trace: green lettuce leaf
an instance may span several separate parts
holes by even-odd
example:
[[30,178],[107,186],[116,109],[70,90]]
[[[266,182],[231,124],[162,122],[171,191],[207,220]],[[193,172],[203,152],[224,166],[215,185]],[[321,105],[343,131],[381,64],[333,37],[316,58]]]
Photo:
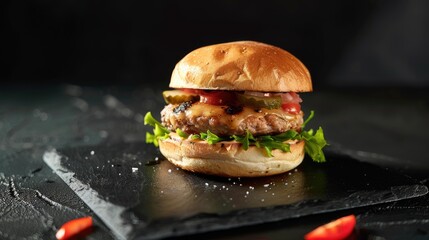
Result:
[[181,138],[188,138],[189,136],[190,135],[180,129],[178,128],[177,127],[176,132]]
[[255,141],[255,139],[248,129],[246,132],[246,135],[242,136],[233,135],[232,138],[236,141],[241,143],[244,150],[247,150],[249,147],[251,143]]
[[[276,135],[253,136],[247,129],[245,136],[240,136],[234,135],[226,137],[220,137],[210,131],[204,132],[197,134],[192,134],[191,136],[179,129],[176,129],[176,132],[180,137],[185,138],[197,139],[205,141],[210,144],[214,144],[223,141],[235,141],[239,142],[244,150],[246,150],[251,146],[255,146],[259,148],[263,148],[268,156],[272,158],[272,150],[278,149],[284,152],[290,152],[290,144],[284,142],[288,140],[305,140],[305,153],[309,156],[316,162],[323,162],[327,161],[323,152],[323,148],[328,145],[324,137],[323,129],[319,127],[316,132],[312,129],[308,130],[304,130],[304,128],[307,124],[314,116],[314,111],[311,111],[310,114],[303,123],[301,132],[293,130],[289,130],[283,133]],[[158,140],[168,138],[170,131],[161,125],[157,120],[153,118],[149,111],[144,118],[144,123],[154,127],[154,134],[146,133],[146,143],[152,143],[158,147]]]
[[194,134],[192,137],[192,139],[198,139],[206,141],[210,144],[214,144],[220,141],[224,141],[228,139],[225,139],[221,138],[213,133],[209,130],[208,129],[206,133]]
[[313,119],[314,115],[314,111],[312,110],[311,109],[310,114],[307,118],[302,125],[302,129],[304,129],[309,121]]
[[306,144],[305,145],[305,150],[306,154],[310,156],[314,161],[319,162],[325,162],[326,160],[325,156],[323,152],[323,148],[327,145],[327,143],[324,137],[323,129],[320,126],[317,131],[315,133],[312,129],[309,131],[304,131],[301,133],[302,139],[304,139]]
[[170,131],[166,128],[152,116],[151,112],[147,112],[144,118],[144,124],[147,125],[154,127],[153,134],[152,134],[148,132],[146,134],[146,143],[153,143],[157,148],[159,145],[159,140],[167,139],[169,136]]
[[265,150],[268,157],[273,157],[272,152],[273,149],[279,149],[283,151],[284,152],[290,152],[290,144],[286,143],[285,142],[276,140],[275,137],[268,135],[264,135],[266,136],[258,136],[256,139],[255,146],[266,149]]

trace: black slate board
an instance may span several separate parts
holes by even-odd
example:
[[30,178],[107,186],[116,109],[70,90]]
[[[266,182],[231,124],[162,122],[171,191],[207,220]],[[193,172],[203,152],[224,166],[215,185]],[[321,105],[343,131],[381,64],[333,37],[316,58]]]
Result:
[[50,150],[45,152],[44,160],[107,225],[118,239],[153,239],[185,235],[294,218],[302,216],[372,205],[425,195],[428,191],[427,187],[419,184],[407,177],[371,164],[358,161],[349,156],[336,152],[327,151],[327,163],[320,164],[314,163],[307,159],[297,169],[285,174],[269,177],[248,179],[244,178],[220,178],[200,175],[183,171],[164,160],[154,161],[160,155],[154,147],[143,143],[135,143],[78,147],[70,149]]

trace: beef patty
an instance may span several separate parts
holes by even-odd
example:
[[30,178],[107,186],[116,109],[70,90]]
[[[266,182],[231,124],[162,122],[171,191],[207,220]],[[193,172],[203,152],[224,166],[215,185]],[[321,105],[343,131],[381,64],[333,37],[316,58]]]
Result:
[[245,135],[247,129],[255,136],[262,135],[271,135],[281,133],[291,129],[300,130],[303,123],[303,114],[302,110],[299,114],[291,114],[286,112],[281,109],[255,109],[247,107],[232,108],[225,106],[219,106],[211,105],[199,102],[193,103],[187,103],[178,104],[168,104],[161,112],[161,116],[162,124],[170,130],[174,131],[178,128],[187,133],[192,134],[210,131],[218,136],[241,135]]

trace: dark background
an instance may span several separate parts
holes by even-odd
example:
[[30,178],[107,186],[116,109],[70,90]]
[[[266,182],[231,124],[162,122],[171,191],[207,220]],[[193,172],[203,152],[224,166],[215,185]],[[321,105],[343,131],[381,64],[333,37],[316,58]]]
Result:
[[1,51],[2,67],[0,79],[12,84],[40,84],[65,83],[89,85],[155,83],[162,87],[167,87],[172,69],[177,61],[190,51],[204,45],[237,40],[256,40],[279,46],[291,52],[304,62],[311,71],[315,87],[336,86],[398,86],[417,87],[429,85],[429,69],[428,65],[429,49],[429,0],[406,0],[318,1],[314,0],[274,1],[239,1],[221,0],[209,2],[197,1],[89,1],[19,0],[15,1],[1,1],[2,8],[1,33],[2,38]]
[[[330,148],[364,161],[408,175],[429,187],[427,143],[429,138],[429,128],[425,127],[429,118],[429,0],[371,0],[351,1],[289,0],[263,1],[219,0],[214,2],[142,0],[138,1],[70,0],[2,0],[0,4],[0,82],[0,199],[7,207],[0,208],[12,214],[0,214],[0,237],[8,233],[10,238],[53,239],[56,231],[65,222],[76,217],[96,214],[42,161],[43,154],[52,147],[59,150],[72,148],[81,149],[83,157],[96,146],[98,154],[112,151],[111,146],[142,144],[149,128],[142,124],[144,114],[148,111],[158,114],[164,103],[161,92],[167,86],[175,63],[191,50],[205,45],[236,40],[256,40],[279,46],[291,52],[304,62],[312,73],[315,92],[304,97],[304,110],[316,110],[316,118],[311,124],[323,126]],[[428,194],[424,197],[347,211],[358,215],[358,226],[374,235],[370,239],[421,239],[428,235]],[[346,214],[342,211],[329,215],[325,214],[275,223],[263,224],[216,234],[211,238],[239,239],[245,231],[247,236],[265,239],[282,239],[286,236],[299,239],[314,227]],[[100,228],[88,239],[110,239],[108,230],[98,221]],[[123,147],[117,153],[127,152],[129,148]],[[9,212],[10,206],[19,210]]]

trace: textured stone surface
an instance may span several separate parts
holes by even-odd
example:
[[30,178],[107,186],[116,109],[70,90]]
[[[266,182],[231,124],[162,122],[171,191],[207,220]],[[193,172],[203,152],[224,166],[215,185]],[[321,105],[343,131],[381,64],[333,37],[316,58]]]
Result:
[[[157,117],[163,103],[161,91],[145,87],[92,87],[62,86],[24,87],[4,87],[0,91],[0,239],[54,239],[55,231],[66,221],[81,216],[92,215],[96,217],[97,229],[88,239],[108,239],[113,237],[103,218],[98,219],[99,210],[85,204],[79,196],[91,189],[101,193],[100,199],[118,206],[123,205],[134,206],[123,215],[124,220],[130,220],[136,233],[143,229],[151,229],[146,234],[154,236],[189,233],[185,231],[202,232],[206,230],[250,224],[259,224],[244,228],[233,228],[214,233],[193,235],[195,239],[204,238],[264,237],[276,239],[286,236],[300,238],[312,228],[332,218],[351,213],[358,215],[358,234],[365,236],[380,236],[388,239],[403,238],[417,239],[427,237],[429,229],[428,216],[428,196],[396,201],[401,198],[422,194],[428,179],[428,158],[425,154],[429,133],[425,126],[429,113],[428,95],[424,91],[386,90],[332,91],[303,94],[303,108],[317,110],[312,124],[322,125],[330,142],[331,156],[336,156],[333,162],[318,166],[307,162],[291,175],[279,176],[269,180],[241,180],[242,187],[238,181],[212,178],[185,173],[165,163],[146,166],[157,153],[156,149],[143,143],[147,127],[142,124],[144,114],[149,110]],[[70,158],[64,162],[83,161],[70,166],[93,166],[76,172],[75,178],[86,184],[76,193],[43,162],[43,155],[53,149]],[[171,206],[183,206],[162,200],[155,209],[141,203],[154,203],[153,197],[161,197],[183,203],[183,199],[202,200],[170,212]],[[382,168],[356,161],[342,155],[349,164],[334,164],[342,153],[360,161],[374,163]],[[166,232],[163,216],[171,218],[173,226]],[[362,176],[367,168],[375,169],[381,173]],[[174,224],[187,224],[183,231],[174,230]],[[330,170],[352,168],[351,174]],[[361,178],[350,185],[350,178],[358,174]],[[364,204],[371,206],[349,209],[352,205]],[[307,215],[312,210],[330,213]],[[185,217],[186,221],[176,221],[174,215]],[[392,201],[384,204],[371,205],[378,201]],[[418,181],[404,177],[405,173]],[[309,196],[320,199],[313,202]],[[152,189],[149,195],[144,189]]]

